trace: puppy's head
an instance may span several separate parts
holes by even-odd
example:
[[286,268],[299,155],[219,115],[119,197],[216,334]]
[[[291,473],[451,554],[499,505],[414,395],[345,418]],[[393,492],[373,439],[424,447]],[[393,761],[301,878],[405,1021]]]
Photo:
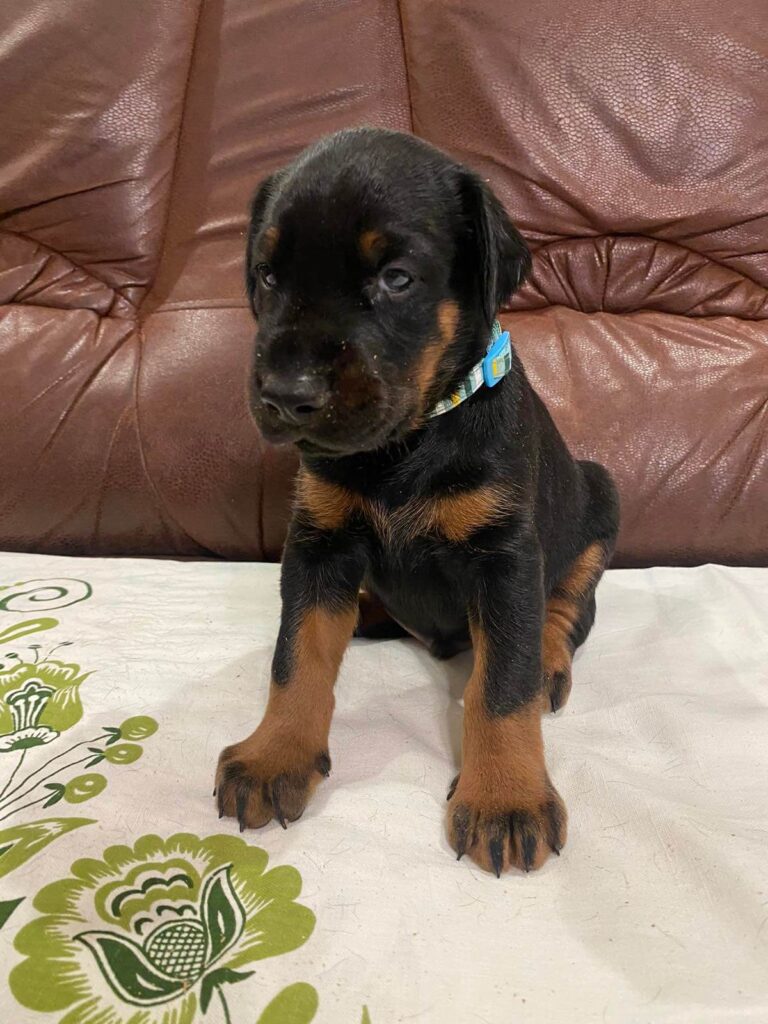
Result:
[[259,322],[252,376],[252,410],[265,436],[275,441],[294,441],[305,452],[331,456],[376,449],[402,438],[422,424],[426,413],[484,353],[495,312],[523,280],[531,264],[528,250],[494,195],[475,174],[414,137],[372,129],[358,129],[333,135],[307,150],[293,164],[263,181],[253,201],[247,249],[247,285],[251,306]]

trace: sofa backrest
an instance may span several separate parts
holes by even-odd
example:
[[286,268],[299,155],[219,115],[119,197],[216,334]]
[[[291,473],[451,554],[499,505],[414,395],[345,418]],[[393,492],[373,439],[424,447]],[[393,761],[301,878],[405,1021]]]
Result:
[[768,24],[763,1],[540,0],[536,5],[484,0],[202,0],[159,4],[152,0],[34,0],[2,7],[0,27],[0,547],[55,552],[279,557],[290,503],[294,455],[265,444],[247,414],[246,377],[255,327],[246,306],[241,269],[248,201],[258,181],[323,133],[363,122],[415,132],[476,168],[491,182],[535,251],[534,274],[503,317],[536,387],[577,455],[602,460],[618,478],[625,513],[616,563],[768,562]]

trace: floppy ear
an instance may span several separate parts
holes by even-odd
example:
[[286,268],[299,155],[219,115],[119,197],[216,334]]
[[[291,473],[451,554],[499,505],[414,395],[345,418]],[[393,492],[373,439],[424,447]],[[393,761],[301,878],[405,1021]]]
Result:
[[281,172],[277,171],[261,182],[252,200],[250,210],[250,218],[247,235],[245,268],[246,286],[250,306],[255,314],[254,298],[256,283],[253,264],[255,242],[260,232],[264,222],[266,209],[270,200],[275,193]]
[[466,172],[461,183],[461,199],[470,246],[470,256],[484,314],[489,329],[501,307],[525,280],[531,268],[531,255],[522,237],[511,222],[501,203],[489,187],[474,173]]

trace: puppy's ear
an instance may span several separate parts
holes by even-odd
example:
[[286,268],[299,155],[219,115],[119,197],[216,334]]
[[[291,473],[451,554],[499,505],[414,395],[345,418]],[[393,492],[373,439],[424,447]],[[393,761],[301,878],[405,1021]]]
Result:
[[462,176],[460,191],[469,247],[468,257],[472,264],[469,269],[476,281],[485,318],[489,329],[501,307],[525,280],[531,268],[531,255],[523,239],[511,222],[501,203],[489,187],[475,174],[468,172]]
[[246,286],[250,306],[255,314],[254,301],[256,282],[253,263],[255,243],[263,225],[268,204],[275,193],[282,172],[278,171],[274,173],[261,182],[252,200],[250,210],[250,218],[247,235],[245,268]]

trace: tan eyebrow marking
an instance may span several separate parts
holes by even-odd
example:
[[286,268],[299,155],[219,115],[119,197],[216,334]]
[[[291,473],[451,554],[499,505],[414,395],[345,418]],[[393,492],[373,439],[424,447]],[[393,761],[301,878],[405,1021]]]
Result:
[[379,231],[370,229],[362,232],[359,238],[359,243],[360,249],[365,258],[373,262],[383,249],[386,244],[386,238]]
[[280,231],[277,226],[273,225],[265,230],[261,244],[261,248],[267,256],[271,256],[275,249],[279,240]]

